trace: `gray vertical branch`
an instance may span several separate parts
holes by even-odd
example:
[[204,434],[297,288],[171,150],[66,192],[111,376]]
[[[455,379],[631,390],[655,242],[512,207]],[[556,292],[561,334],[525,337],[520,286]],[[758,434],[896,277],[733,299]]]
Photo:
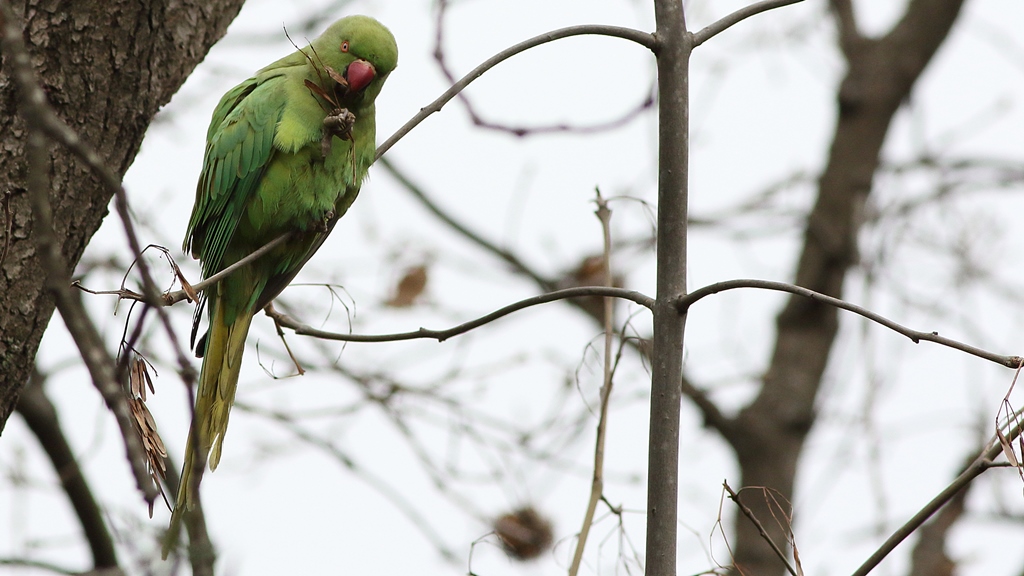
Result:
[[683,337],[685,318],[673,305],[673,299],[684,293],[686,288],[686,245],[688,158],[688,66],[693,41],[686,31],[682,5],[678,0],[657,0],[655,4],[659,103],[659,159],[657,261],[657,291],[654,312],[654,327],[650,421],[646,561],[646,575],[669,576],[676,574],[679,419],[680,411]]

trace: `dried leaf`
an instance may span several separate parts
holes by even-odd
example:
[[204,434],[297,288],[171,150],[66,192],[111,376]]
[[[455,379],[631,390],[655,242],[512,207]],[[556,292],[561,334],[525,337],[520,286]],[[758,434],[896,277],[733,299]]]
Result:
[[145,388],[142,382],[142,378],[140,370],[138,357],[133,355],[129,369],[129,387],[132,398],[142,397],[145,401]]
[[409,307],[413,305],[418,297],[423,293],[428,279],[427,266],[423,264],[408,268],[405,273],[398,283],[394,295],[384,304],[394,307]]
[[325,65],[324,67],[331,79],[347,90],[348,88],[348,83],[346,79],[339,73],[331,67]]
[[1003,452],[1009,462],[1015,467],[1020,466],[1019,462],[1016,457],[1012,444],[1008,438],[997,427],[996,434],[998,439],[1003,450]]
[[528,560],[536,558],[551,547],[553,539],[553,532],[551,523],[533,508],[528,506],[504,515],[497,519],[494,523],[494,530],[507,553],[518,560]]
[[572,272],[576,286],[605,286],[604,259],[603,255],[592,255],[584,258],[576,269]]
[[130,393],[127,399],[134,426],[146,452],[147,466],[155,483],[162,489],[160,479],[165,476],[166,468],[164,461],[167,455],[165,447],[157,431],[155,420],[145,403],[146,397],[146,388],[155,393],[152,377],[149,373],[149,365],[141,355],[133,353],[129,368],[129,387]]
[[195,303],[199,301],[199,296],[191,284],[185,277],[175,262],[171,259],[171,264],[174,272],[186,295],[190,302]]
[[320,96],[326,100],[332,103],[332,99],[325,90],[316,84],[311,81],[307,79],[303,82],[309,90],[315,94]]
[[795,543],[793,536],[791,531],[788,536],[792,547],[792,552],[793,552],[795,568],[798,576],[804,576],[805,573],[802,567],[799,550]]

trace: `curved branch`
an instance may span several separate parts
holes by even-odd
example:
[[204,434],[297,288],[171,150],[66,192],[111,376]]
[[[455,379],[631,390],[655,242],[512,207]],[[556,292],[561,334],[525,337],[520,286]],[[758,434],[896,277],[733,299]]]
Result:
[[634,29],[604,25],[580,25],[555,30],[526,40],[496,54],[475,68],[454,84],[432,103],[422,109],[411,119],[382,144],[377,149],[375,158],[379,158],[399,140],[430,115],[438,111],[467,86],[496,65],[517,54],[534,47],[563,38],[580,35],[602,35],[621,38],[635,42],[653,51],[657,51],[658,43],[654,35]]
[[512,313],[533,306],[558,300],[584,296],[601,296],[622,298],[652,309],[654,303],[653,299],[639,292],[619,288],[595,287],[580,287],[560,290],[525,299],[501,308],[481,317],[445,330],[434,330],[422,328],[411,332],[375,335],[345,334],[320,330],[301,323],[286,314],[278,312],[269,305],[264,312],[281,326],[291,329],[297,334],[329,340],[356,342],[387,342],[420,339],[435,339],[442,342],[454,336],[462,334]]
[[[487,120],[478,112],[476,107],[465,92],[459,92],[458,97],[474,125],[481,128],[507,133],[519,137],[530,135],[572,132],[576,134],[597,133],[617,128],[628,123],[655,104],[657,91],[656,84],[652,84],[647,96],[640,104],[618,117],[595,124],[578,126],[566,123],[532,126],[515,126]],[[438,0],[433,56],[443,75],[450,84],[458,82],[455,74],[449,69],[443,46],[445,15],[451,0]]]
[[937,332],[923,332],[908,328],[867,309],[850,303],[803,287],[781,282],[750,279],[738,279],[713,284],[677,298],[675,304],[678,311],[683,314],[695,303],[707,296],[729,290],[741,288],[755,288],[785,292],[809,298],[862,316],[909,338],[915,343],[927,341],[949,347],[1010,368],[1017,368],[1024,358],[1017,355],[1000,355],[951,339],[939,336]]
[[722,18],[694,34],[692,36],[693,47],[698,46],[714,36],[745,19],[769,10],[801,2],[803,0],[765,0],[742,8]]

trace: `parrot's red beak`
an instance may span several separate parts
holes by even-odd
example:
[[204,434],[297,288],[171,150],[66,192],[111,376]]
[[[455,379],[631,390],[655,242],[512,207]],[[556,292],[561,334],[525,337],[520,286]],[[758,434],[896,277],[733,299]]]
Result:
[[368,62],[364,60],[355,60],[348,65],[346,72],[346,78],[350,91],[357,92],[366,87],[374,78],[376,73],[374,67]]

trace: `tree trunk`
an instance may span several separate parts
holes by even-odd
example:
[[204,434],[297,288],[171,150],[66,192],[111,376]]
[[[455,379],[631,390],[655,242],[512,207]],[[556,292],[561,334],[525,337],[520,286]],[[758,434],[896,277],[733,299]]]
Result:
[[[37,74],[55,112],[105,159],[111,169],[123,175],[132,162],[153,116],[173,95],[238,13],[244,0],[107,0],[101,3],[72,0],[28,0],[13,7],[24,22],[25,38]],[[4,186],[0,193],[0,433],[30,375],[39,343],[55,304],[44,288],[45,275],[37,257],[32,215],[26,193],[25,122],[18,114],[17,95],[11,76],[6,54],[0,74],[0,179]],[[110,196],[84,164],[61,147],[54,146],[51,167],[51,197],[57,238],[69,267],[75,265],[107,212]]]
[[[857,261],[856,241],[863,211],[890,122],[955,22],[963,0],[912,0],[900,21],[883,37],[871,40],[857,33],[851,0],[833,0],[842,50],[849,67],[838,93],[838,119],[826,168],[820,178],[818,199],[808,218],[803,248],[796,272],[795,284],[841,298],[846,273]],[[738,415],[727,437],[738,455],[743,486],[770,488],[788,516],[800,451],[815,420],[815,400],[838,327],[837,309],[794,295],[777,318],[777,342],[758,397]],[[776,576],[785,572],[783,565],[750,522],[738,511],[736,515],[735,562],[745,576]],[[762,491],[748,489],[740,498],[759,517],[773,540],[782,547],[787,537],[776,522]]]

